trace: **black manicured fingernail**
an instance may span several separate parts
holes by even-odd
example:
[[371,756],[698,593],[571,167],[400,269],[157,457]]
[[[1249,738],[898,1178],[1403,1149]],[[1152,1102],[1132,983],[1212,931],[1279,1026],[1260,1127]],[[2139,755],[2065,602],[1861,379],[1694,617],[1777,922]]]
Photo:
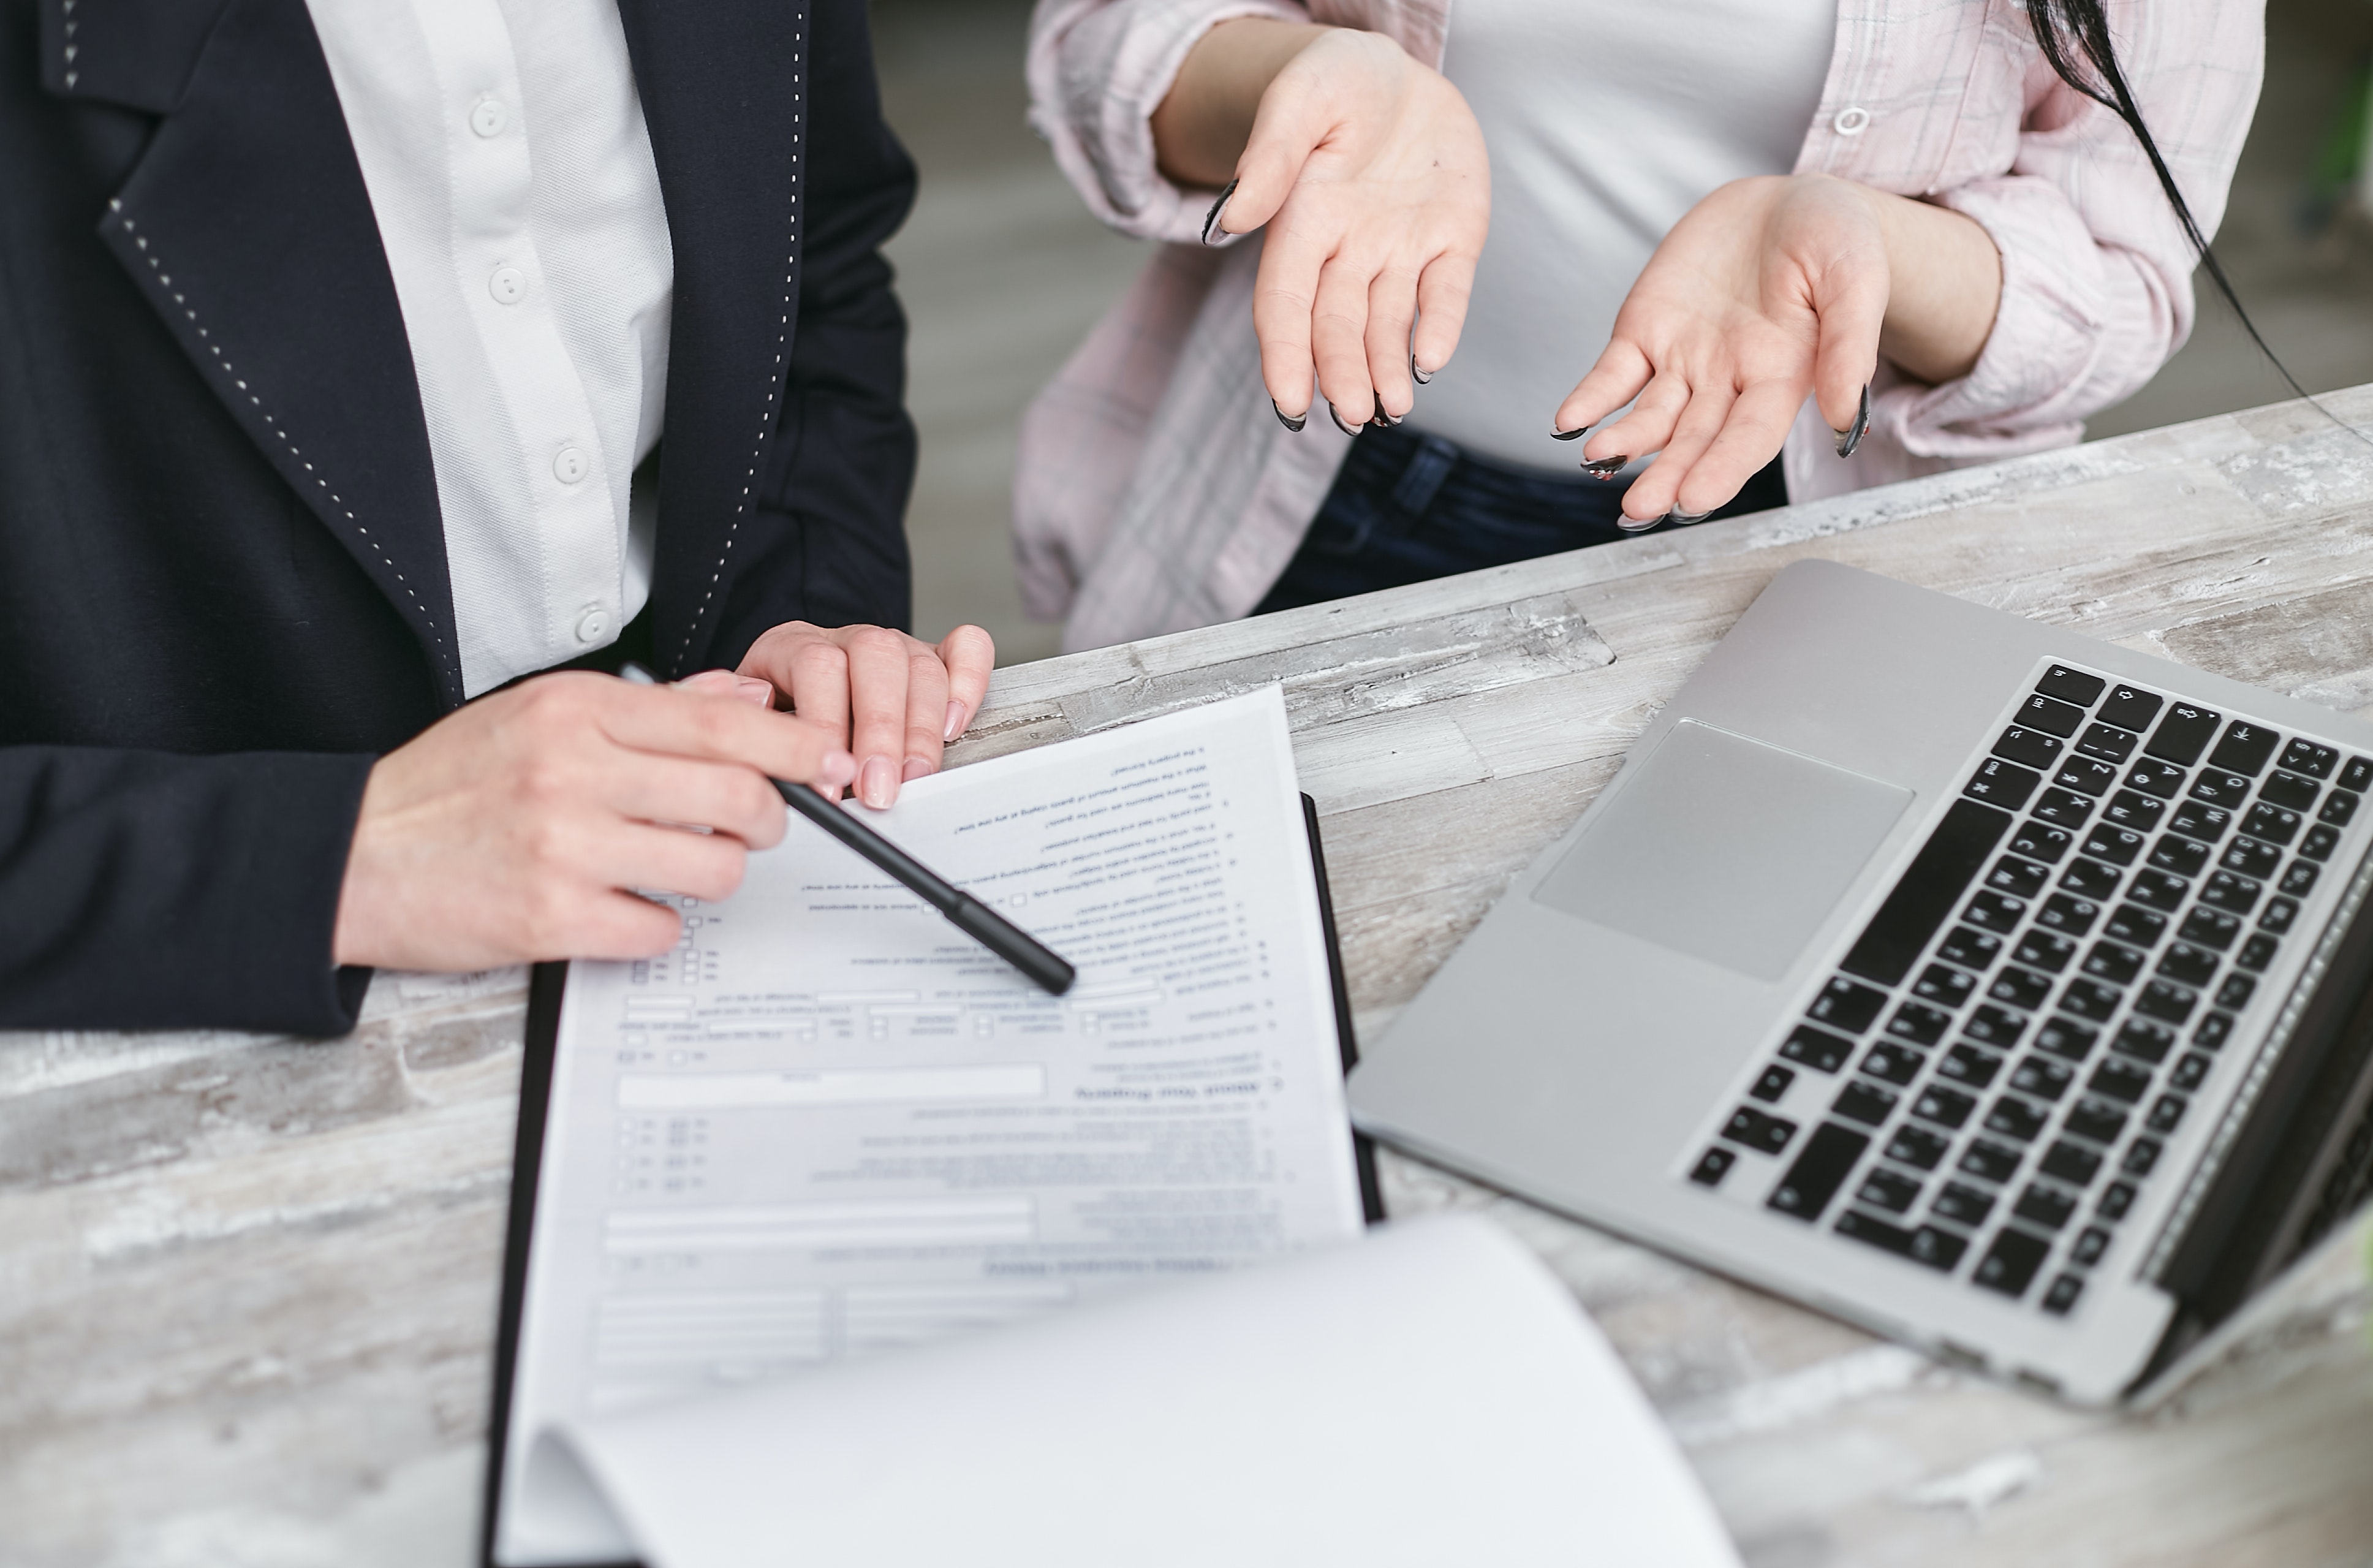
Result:
[[1272,407],[1280,423],[1290,431],[1299,433],[1306,427],[1307,415],[1300,416],[1287,416],[1272,399]]
[[1552,428],[1552,439],[1561,441],[1569,441],[1580,439],[1593,427],[1586,426],[1571,430],[1559,430]]
[[1330,416],[1340,429],[1347,435],[1357,437],[1362,427],[1347,424],[1329,400],[1328,406]]
[[1432,375],[1420,368],[1413,355],[1410,361],[1410,369],[1413,380],[1421,386],[1430,384]]
[[1667,519],[1664,516],[1644,520],[1634,519],[1625,514],[1619,514],[1618,526],[1626,532],[1642,532],[1657,527]]
[[1666,514],[1667,520],[1677,525],[1685,526],[1702,522],[1713,515],[1713,511],[1689,512],[1675,509]]
[[1836,432],[1836,452],[1841,459],[1850,458],[1857,449],[1868,427],[1870,410],[1870,389],[1866,383],[1862,391],[1857,413],[1852,425],[1848,429]]
[[[1200,240],[1204,245],[1210,245],[1215,228],[1226,205],[1237,189],[1239,181],[1232,179],[1220,193],[1209,211],[1201,228]],[[1226,231],[1221,231],[1223,239],[1227,237]]]
[[1374,422],[1387,427],[1397,427],[1401,423],[1400,419],[1389,415],[1382,403],[1380,394],[1376,394],[1374,404]]
[[1629,456],[1618,455],[1592,462],[1584,462],[1580,466],[1583,473],[1601,480],[1611,480],[1628,464]]

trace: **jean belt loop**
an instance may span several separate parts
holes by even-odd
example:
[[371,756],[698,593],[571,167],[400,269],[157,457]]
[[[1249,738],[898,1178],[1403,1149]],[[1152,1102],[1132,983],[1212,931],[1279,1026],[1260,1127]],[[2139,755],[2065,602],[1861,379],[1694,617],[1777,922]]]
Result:
[[1421,436],[1390,497],[1395,507],[1409,522],[1417,521],[1432,503],[1440,488],[1463,454],[1455,445],[1436,436]]

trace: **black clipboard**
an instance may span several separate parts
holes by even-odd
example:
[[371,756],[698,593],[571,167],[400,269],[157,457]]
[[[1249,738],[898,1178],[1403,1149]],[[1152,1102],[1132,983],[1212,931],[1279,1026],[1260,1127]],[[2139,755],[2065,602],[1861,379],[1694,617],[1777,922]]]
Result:
[[[565,961],[535,965],[532,971],[499,1311],[480,1535],[480,1568],[495,1568],[495,1538],[506,1463],[511,1398],[557,1031],[568,965]],[[1349,995],[1315,800],[1301,794],[1338,1030],[1340,1059],[1347,1077],[1359,1059]],[[1365,1222],[1372,1226],[1385,1220],[1373,1140],[1352,1129],[1355,1168]],[[632,1560],[614,1562],[576,1564],[570,1568],[644,1568]]]

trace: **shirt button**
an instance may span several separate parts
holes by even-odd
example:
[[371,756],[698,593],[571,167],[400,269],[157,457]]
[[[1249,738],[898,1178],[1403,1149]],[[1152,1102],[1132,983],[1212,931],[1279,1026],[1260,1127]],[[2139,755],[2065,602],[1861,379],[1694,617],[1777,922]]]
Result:
[[1866,109],[1854,105],[1841,111],[1832,121],[1833,128],[1838,135],[1851,136],[1859,135],[1870,123],[1872,116]]
[[585,609],[575,626],[575,635],[581,644],[593,644],[606,636],[611,629],[611,619],[608,611],[599,605]]
[[589,470],[589,459],[579,449],[569,447],[561,450],[554,458],[553,470],[555,478],[565,485],[574,485],[584,479]]
[[519,302],[526,293],[526,281],[522,271],[511,266],[501,266],[494,270],[488,280],[489,292],[497,302],[508,305]]
[[507,107],[500,99],[490,97],[480,99],[470,113],[470,124],[474,134],[483,138],[490,138],[499,135],[507,127],[508,115]]

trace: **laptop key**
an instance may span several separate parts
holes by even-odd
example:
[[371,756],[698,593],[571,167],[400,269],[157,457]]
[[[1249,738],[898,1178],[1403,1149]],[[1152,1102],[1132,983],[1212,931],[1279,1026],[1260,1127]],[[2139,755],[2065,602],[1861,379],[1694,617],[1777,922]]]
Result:
[[1917,1001],[1907,1001],[1898,1008],[1886,1025],[1886,1034],[1925,1047],[1936,1042],[1952,1022],[1950,1016],[1937,1009]]
[[2335,789],[2318,813],[2319,821],[2332,825],[2344,827],[2352,819],[2362,797],[2353,792]]
[[1867,1148],[1870,1141],[1868,1135],[1834,1123],[1824,1122],[1808,1137],[1803,1149],[1767,1199],[1768,1208],[1809,1222],[1818,1218]]
[[2313,889],[2320,868],[2311,861],[2294,860],[2284,873],[2278,886],[2282,894],[2295,897],[2302,897]]
[[2021,940],[2014,953],[2014,958],[2018,962],[2055,975],[2063,971],[2076,951],[2076,944],[2068,939],[2042,930],[2030,930]]
[[2085,1285],[2084,1277],[2075,1274],[2063,1272],[2055,1278],[2046,1291],[2040,1304],[2043,1310],[2055,1316],[2064,1316],[2072,1310],[2081,1297]]
[[1911,1110],[1912,1116],[1951,1129],[1959,1129],[1967,1120],[1977,1104],[1973,1096],[1940,1084],[1932,1084],[1916,1097]]
[[1850,1033],[1858,1033],[1869,1026],[1888,1000],[1886,992],[1838,977],[1831,979],[1816,998],[1807,1012],[1815,1020]]
[[2286,846],[2292,842],[2303,824],[2303,818],[2297,811],[2262,801],[2250,807],[2240,830],[2252,838],[2273,845]]
[[1796,1077],[1793,1069],[1773,1063],[1765,1067],[1748,1092],[1750,1097],[1767,1102],[1775,1102],[1783,1097]]
[[1942,1136],[1919,1127],[1907,1124],[1897,1129],[1883,1150],[1886,1157],[1898,1163],[1924,1170],[1934,1169],[1949,1148],[1949,1141]]
[[2111,796],[2105,809],[2104,820],[2119,826],[2147,833],[2156,827],[2168,810],[2164,801],[2131,789],[2120,790]]
[[2070,755],[2052,776],[2053,782],[2061,787],[2097,798],[2114,789],[2118,780],[2118,769],[2098,760],[2080,755]]
[[2005,1049],[2013,1045],[2024,1031],[2026,1020],[1993,1004],[1988,1003],[1976,1008],[1963,1028],[1971,1039]]
[[1736,1110],[1724,1129],[1723,1136],[1751,1149],[1774,1155],[1783,1150],[1796,1130],[1796,1124],[1751,1107],[1742,1106]]
[[1981,762],[1963,793],[1969,798],[2013,811],[2024,805],[2042,780],[2040,773],[1998,758],[1990,757]]
[[2093,814],[2093,803],[2073,790],[2063,790],[2056,784],[2035,798],[2035,808],[2027,813],[2040,821],[2073,831],[2085,825],[2085,819]]
[[2100,696],[2107,685],[2102,678],[2063,665],[2056,664],[2050,667],[2037,684],[2037,691],[2083,708],[2090,708]]
[[2111,1236],[2109,1231],[2099,1226],[2087,1226],[2078,1234],[2070,1249],[2069,1260],[2077,1265],[2088,1267],[2097,1262],[2105,1254]]
[[2132,866],[2146,840],[2142,834],[2104,822],[2096,825],[2086,837],[2082,846],[2082,853],[2122,867]]
[[1993,755],[2033,768],[2049,769],[2057,766],[2065,747],[2061,739],[2045,731],[2014,724],[2004,731],[1992,749]]
[[1964,912],[1963,919],[1971,924],[2005,934],[2016,930],[2027,907],[2023,901],[1991,890],[1983,890],[1975,895]]
[[2303,812],[2313,808],[2321,787],[2312,779],[2277,769],[2262,783],[2259,790],[2259,800],[2279,806]]
[[2262,883],[2227,871],[2217,871],[2209,876],[2203,887],[2201,900],[2204,905],[2242,915],[2248,914],[2255,906],[2263,890]]
[[1966,798],[1952,802],[1840,965],[1849,973],[1892,986],[1902,979],[2014,822],[2009,813]]
[[2137,1138],[2128,1146],[2121,1164],[2121,1169],[2131,1176],[2146,1176],[2155,1167],[2164,1147],[2158,1141],[2149,1138]]
[[2180,941],[2171,944],[2162,955],[2156,972],[2165,977],[2194,987],[2204,986],[2213,976],[2219,962],[2217,953]]
[[1958,965],[1981,973],[1991,965],[2001,951],[2002,940],[1999,936],[1958,924],[1947,934],[1938,950],[1939,956]]
[[2178,933],[2186,942],[2221,952],[2229,947],[2241,930],[2241,921],[2233,915],[2205,907],[2196,907],[2185,918]]
[[2154,946],[2164,933],[2167,926],[2167,916],[2130,904],[2121,904],[2104,929],[2107,935],[2145,949]]
[[2140,971],[2145,956],[2142,953],[2116,942],[2104,940],[2096,942],[2087,955],[2082,967],[2084,974],[2122,986],[2131,982]]
[[1951,1079],[1973,1089],[1981,1089],[1990,1084],[1999,1071],[2003,1058],[1963,1042],[1954,1045],[1938,1062],[1937,1072],[1940,1077]]
[[2072,1061],[2082,1061],[2089,1053],[2098,1037],[2097,1030],[2064,1017],[2055,1016],[2046,1020],[2039,1031],[2036,1041],[2038,1049]]
[[2026,1233],[2005,1228],[1999,1232],[1972,1273],[1974,1283],[2014,1299],[2023,1296],[2050,1250],[2046,1243]]
[[1851,1043],[1823,1030],[1799,1024],[1781,1046],[1781,1055],[1825,1073],[1835,1073],[1843,1064],[1852,1050]]
[[2173,1132],[2180,1123],[2188,1106],[2188,1101],[2180,1094],[2162,1094],[2154,1104],[2145,1117],[2145,1126],[2153,1132],[2164,1134]]
[[1873,1045],[1863,1059],[1860,1071],[1871,1076],[1900,1086],[1907,1085],[1918,1077],[1924,1059],[1917,1051],[1883,1040]]
[[2043,1113],[2025,1101],[2008,1094],[1997,1098],[1989,1108],[1981,1125],[1990,1133],[2019,1142],[2031,1141],[2042,1130],[2047,1119]]
[[1898,1097],[1892,1093],[1864,1082],[1854,1081],[1848,1083],[1833,1102],[1830,1111],[1837,1116],[1875,1128],[1883,1125],[1892,1112]]
[[2260,929],[2277,936],[2286,934],[2295,919],[2299,907],[2294,898],[2277,897],[2270,901],[2267,907],[2257,922]]
[[1963,1172],[1998,1186],[2007,1183],[2016,1172],[2022,1158],[2022,1150],[1981,1138],[1974,1141],[1963,1153],[1957,1166]]
[[2075,936],[2081,936],[2089,930],[2099,913],[2099,906],[2089,900],[2064,894],[2055,894],[2046,898],[2038,914],[2038,925]]
[[2238,837],[2218,860],[2220,867],[2228,872],[2262,881],[2271,876],[2282,861],[2281,851],[2274,847],[2249,837]]
[[2168,831],[2210,844],[2216,843],[2232,825],[2234,814],[2231,810],[2197,801],[2187,801],[2178,805],[2168,823]]
[[2138,1102],[2150,1087],[2152,1073],[2148,1068],[2113,1055],[2107,1058],[2097,1067],[2087,1083],[2087,1090],[2095,1094],[2129,1105]]
[[2080,1190],[2088,1187],[2098,1172],[2102,1158],[2099,1153],[2083,1145],[2063,1139],[2054,1142],[2045,1153],[2040,1166],[2042,1172]]
[[2255,978],[2246,974],[2237,973],[2228,976],[2215,992],[2215,1004],[2220,1009],[2238,1011],[2247,1004],[2254,991]]
[[1694,1183],[1708,1187],[1717,1187],[1736,1163],[1736,1151],[1717,1146],[1707,1150],[1691,1169],[1689,1179]]
[[2042,891],[2050,873],[2046,867],[2013,855],[2005,855],[1990,871],[1985,881],[1986,886],[2022,899],[2031,899]]
[[2114,687],[2098,712],[2098,718],[2124,728],[2139,731],[2147,729],[2159,711],[2164,699],[2158,696],[2129,685],[2120,685]]
[[1933,1206],[1932,1212],[1935,1218],[1970,1227],[1981,1224],[1992,1212],[1996,1199],[1989,1192],[1959,1182],[1946,1181]]
[[2238,808],[2246,802],[2250,787],[2248,778],[2209,767],[2203,770],[2194,780],[2189,792],[2192,799],[2225,808]]
[[2274,937],[2262,931],[2250,937],[2235,958],[2238,967],[2255,973],[2262,972],[2275,955],[2279,947],[2279,941]]
[[2300,845],[2299,852],[2302,857],[2317,861],[2326,861],[2336,847],[2340,837],[2338,829],[2327,825],[2320,824],[2309,828]]
[[1853,1194],[1855,1201],[1895,1213],[1907,1212],[1917,1200],[1923,1189],[1923,1184],[1909,1176],[1884,1166],[1877,1166],[1866,1174]]
[[2060,1189],[2031,1182],[2023,1191],[2013,1211],[2017,1217],[2051,1233],[2060,1231],[2074,1215],[2076,1206],[2075,1199]]
[[2172,799],[2180,789],[2187,775],[2183,768],[2170,764],[2146,758],[2134,764],[2127,773],[2125,781],[2129,789],[2163,801]]
[[2155,1067],[2167,1059],[2167,1053],[2175,1049],[2175,1032],[2163,1024],[2155,1024],[2146,1018],[2129,1018],[2118,1028],[2118,1037],[2110,1042],[2110,1048],[2122,1056],[2128,1056]]
[[2074,1070],[2062,1062],[2039,1056],[2030,1056],[2020,1059],[2009,1081],[2009,1086],[2044,1100],[2055,1102],[2063,1095],[2074,1079]]
[[1945,1271],[1952,1270],[1966,1249],[1966,1239],[1932,1226],[1905,1228],[1851,1209],[1841,1216],[1834,1234],[1871,1245],[1903,1258]]
[[2063,889],[2088,900],[2104,901],[2115,892],[2122,874],[2117,869],[2098,861],[2078,857],[2063,874],[2060,884]]
[[2132,754],[2138,738],[2134,733],[2108,724],[2095,722],[2087,727],[2075,743],[2080,752],[2114,764],[2124,762]]
[[2136,873],[2127,895],[2141,904],[2168,912],[2180,907],[2189,891],[2189,883],[2161,869],[2147,869]]
[[2275,731],[2248,720],[2236,720],[2228,725],[2209,758],[2214,766],[2253,776],[2262,770],[2273,756],[2280,737]]
[[2136,999],[2134,1007],[2135,1012],[2180,1025],[2189,1019],[2198,1001],[2198,994],[2190,989],[2164,980],[2155,978],[2145,983]]
[[2195,1051],[2187,1053],[2179,1059],[2168,1079],[2170,1088],[2188,1092],[2196,1090],[2204,1080],[2213,1062],[2213,1058]]
[[2111,1102],[2087,1097],[2079,1100],[2068,1114],[2064,1128],[2067,1132],[2107,1145],[2114,1144],[2127,1124],[2127,1113]]
[[2318,779],[2330,779],[2338,753],[2331,747],[2299,738],[2290,741],[2283,751],[2280,766],[2294,772],[2307,775]]
[[2221,1047],[2230,1035],[2234,1019],[2227,1013],[2212,1012],[2202,1019],[2192,1035],[2192,1042],[2201,1048],[2213,1051]]
[[2340,787],[2360,794],[2373,789],[2373,759],[2358,756],[2350,758],[2341,771],[2338,781]]
[[1931,964],[1912,985],[1913,995],[1949,1010],[1957,1009],[1968,1000],[1975,986],[1975,979],[1966,972],[1945,964]]
[[2137,1193],[2134,1184],[2122,1179],[2109,1184],[2097,1205],[2097,1212],[2106,1219],[2115,1222],[2122,1219],[2130,1210]]
[[2050,993],[2054,982],[2050,976],[2015,965],[2007,965],[1995,977],[1988,989],[1987,995],[1993,1000],[2025,1011],[2035,1011]]
[[2094,1022],[2105,1021],[2114,1012],[2122,998],[2119,990],[2093,980],[2081,977],[2069,982],[2060,1000],[2059,1006],[2064,1011]]
[[2017,716],[2018,725],[2043,731],[2063,739],[2075,733],[2087,720],[2084,706],[2075,705],[2040,694],[2030,696],[2022,706]]
[[2161,837],[2149,855],[2147,864],[2186,878],[2197,876],[2205,867],[2211,850],[2209,845],[2170,834]]
[[2017,854],[2055,865],[2063,856],[2074,841],[2074,836],[2068,832],[2030,819],[2021,822],[2015,830],[2008,848]]
[[[2185,766],[2194,764],[2215,737],[2221,714],[2180,702],[2170,707],[2145,748],[2146,755]],[[2112,717],[2105,706],[2102,718]]]

